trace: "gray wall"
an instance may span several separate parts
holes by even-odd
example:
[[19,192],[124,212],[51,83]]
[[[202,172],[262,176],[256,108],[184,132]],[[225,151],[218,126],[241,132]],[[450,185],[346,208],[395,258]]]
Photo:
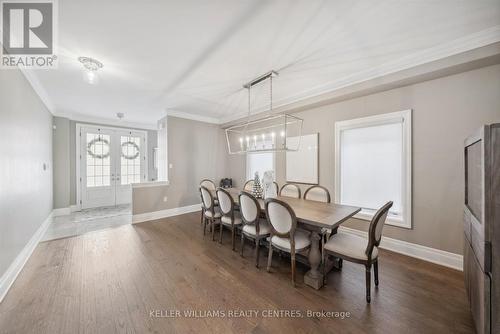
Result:
[[53,206],[52,181],[52,116],[19,70],[1,70],[0,75],[0,222],[0,276],[4,274],[6,270],[51,212]]
[[[200,203],[198,186],[201,179],[208,178],[217,182],[228,174],[226,169],[227,153],[224,131],[217,125],[173,117],[168,117],[167,123],[168,147],[168,162],[173,167],[168,170],[170,185],[133,189],[133,214],[138,214],[191,205]],[[167,197],[167,202],[164,202],[164,197]]]
[[[76,145],[76,124],[82,124],[99,125],[104,127],[107,125],[75,121],[62,117],[54,117],[54,123],[56,127],[54,138],[54,208],[66,208],[72,205],[76,205]],[[157,130],[147,130],[148,142],[148,149],[147,153],[148,163],[148,176],[149,180],[156,180],[156,172],[153,161],[153,150],[157,145]],[[113,125],[113,127],[121,127],[119,126]]]
[[[334,123],[338,121],[413,108],[413,230],[387,226],[384,230],[385,236],[451,252],[462,254],[462,207],[464,196],[463,140],[484,123],[500,122],[500,64],[476,70],[349,100],[308,110],[295,114],[304,120],[303,134],[319,132],[320,150],[319,164],[320,184],[325,186],[334,194]],[[245,179],[245,157],[231,156],[228,161],[231,176],[241,182]],[[277,180],[281,186],[285,181],[285,154],[277,154]],[[346,226],[366,231],[369,222],[353,219]]]

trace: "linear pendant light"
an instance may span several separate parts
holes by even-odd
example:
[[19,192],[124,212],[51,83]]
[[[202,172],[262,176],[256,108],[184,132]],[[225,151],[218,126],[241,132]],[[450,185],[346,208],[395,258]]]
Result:
[[[294,116],[285,113],[272,115],[273,105],[273,78],[279,74],[275,71],[271,71],[242,86],[248,90],[248,116],[246,122],[241,123],[230,127],[226,129],[226,137],[228,148],[230,154],[240,154],[266,152],[287,151],[297,151],[300,146],[300,142],[303,120]],[[264,83],[265,81],[269,81],[270,93],[270,104],[269,111],[270,115],[254,120],[250,120],[251,112],[251,90],[253,86]]]

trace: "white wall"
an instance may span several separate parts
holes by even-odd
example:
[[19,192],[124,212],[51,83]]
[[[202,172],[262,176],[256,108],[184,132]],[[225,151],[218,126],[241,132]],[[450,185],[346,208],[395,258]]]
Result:
[[0,75],[0,276],[2,275],[52,211],[53,205],[52,136],[52,116],[19,70],[1,70]]

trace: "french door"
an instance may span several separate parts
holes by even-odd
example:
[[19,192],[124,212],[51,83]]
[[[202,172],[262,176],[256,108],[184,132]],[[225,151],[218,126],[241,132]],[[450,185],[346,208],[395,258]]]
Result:
[[147,180],[146,169],[146,140],[144,132],[124,129],[114,129],[102,127],[80,127],[80,134],[80,204],[82,209],[131,203],[132,190],[130,184],[143,182]]

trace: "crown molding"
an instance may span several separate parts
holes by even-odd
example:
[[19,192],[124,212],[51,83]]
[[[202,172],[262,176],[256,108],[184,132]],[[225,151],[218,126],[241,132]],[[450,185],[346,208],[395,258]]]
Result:
[[74,113],[62,112],[58,111],[52,114],[56,117],[62,117],[67,118],[73,121],[94,124],[111,126],[129,128],[144,130],[157,130],[157,124],[144,123],[136,122],[125,121],[114,119],[97,117]]
[[198,115],[180,111],[169,109],[167,111],[167,116],[171,116],[181,118],[197,121],[214,124],[221,124],[221,119],[216,118],[212,117]]

